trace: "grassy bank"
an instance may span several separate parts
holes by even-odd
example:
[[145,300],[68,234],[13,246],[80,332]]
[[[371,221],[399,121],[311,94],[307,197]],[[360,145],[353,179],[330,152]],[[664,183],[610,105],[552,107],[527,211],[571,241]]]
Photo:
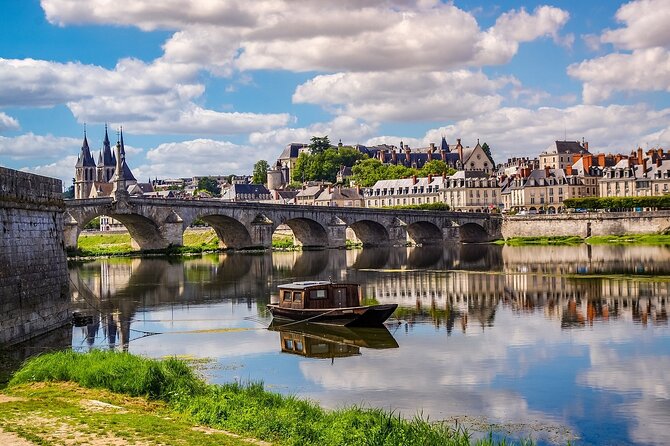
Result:
[[584,243],[584,239],[576,236],[560,236],[556,237],[512,237],[505,240],[499,240],[494,243],[499,244],[503,244],[513,246],[540,245],[548,246],[551,245],[575,245]]
[[[63,385],[29,383],[70,382],[97,392],[92,394],[74,387],[64,386],[80,398],[101,400],[124,410],[130,405],[143,405],[164,422],[138,416],[124,420],[112,418],[103,426],[94,425],[91,430],[119,437],[135,432],[154,432],[158,443],[172,429],[186,429],[189,423],[207,426],[217,432],[226,431],[278,444],[299,445],[463,445],[472,443],[467,434],[442,424],[420,419],[406,420],[383,410],[354,407],[331,411],[326,411],[313,403],[290,396],[283,396],[266,391],[261,384],[241,385],[237,384],[208,385],[196,376],[184,361],[173,359],[158,361],[123,353],[98,351],[86,354],[62,352],[43,355],[32,359],[16,373],[4,393],[17,398],[43,391],[46,403],[62,397]],[[22,401],[11,403],[19,409],[6,410],[7,406],[0,404],[0,426],[31,440],[43,438],[40,432],[23,428],[22,420],[31,417],[29,403]],[[483,445],[506,444],[485,439],[474,443]],[[61,404],[50,404],[54,411],[68,406]],[[45,416],[42,411],[32,414],[32,418]],[[230,442],[217,444],[238,444],[234,438],[229,438]],[[68,415],[71,422],[76,424],[76,416]],[[171,439],[182,438],[180,434],[174,434]],[[134,412],[129,409],[126,413],[129,418]],[[175,444],[173,439],[162,444]],[[178,444],[209,444],[184,442]],[[142,400],[128,399],[138,397],[147,398]],[[50,442],[41,440],[42,445]]]
[[614,235],[602,236],[594,236],[584,239],[580,237],[574,236],[540,237],[514,237],[494,242],[496,244],[515,246],[523,246],[542,245],[546,246],[553,245],[562,245],[569,246],[584,243],[592,245],[651,245],[659,246],[670,245],[670,235],[660,234],[630,234],[618,236]]

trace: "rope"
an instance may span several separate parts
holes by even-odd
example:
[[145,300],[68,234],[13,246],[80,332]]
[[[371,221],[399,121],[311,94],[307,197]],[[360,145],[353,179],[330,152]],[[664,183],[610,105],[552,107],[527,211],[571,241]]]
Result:
[[290,323],[280,325],[283,327],[285,327],[300,323],[305,323],[315,319],[326,315],[333,312],[340,310],[341,309],[338,308],[327,311],[327,312],[316,315],[307,319],[302,320],[298,320]]

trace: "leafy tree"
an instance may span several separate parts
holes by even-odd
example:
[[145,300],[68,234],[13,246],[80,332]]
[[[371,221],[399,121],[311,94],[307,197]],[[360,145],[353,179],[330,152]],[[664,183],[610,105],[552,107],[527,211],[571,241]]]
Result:
[[216,179],[209,177],[204,177],[199,179],[198,184],[198,190],[204,190],[214,195],[218,195],[220,192],[220,188]]
[[84,227],[84,229],[91,230],[96,230],[96,231],[100,229],[100,217],[95,217],[95,218],[88,222]]
[[343,147],[339,148],[331,147],[322,152],[309,154],[303,153],[299,156],[292,174],[292,180],[297,182],[312,181],[324,181],[335,182],[337,173],[342,165],[351,167],[358,160],[365,158],[367,156],[350,147]]
[[267,173],[269,166],[268,162],[265,160],[260,160],[254,164],[253,171],[253,177],[252,182],[255,184],[265,184],[267,181]]
[[492,159],[493,159],[491,152],[491,150],[489,146],[485,141],[484,144],[482,146],[483,151]]
[[322,153],[331,147],[331,144],[327,135],[323,137],[312,136],[311,143],[309,147],[312,154],[318,154]]
[[447,166],[445,162],[441,160],[432,160],[424,164],[424,165],[419,171],[419,176],[424,177],[431,175],[441,175],[445,174],[447,175],[451,175],[457,171],[452,168]]
[[66,199],[73,199],[74,197],[74,185],[72,185],[68,187],[68,189],[64,192],[63,193],[63,198]]

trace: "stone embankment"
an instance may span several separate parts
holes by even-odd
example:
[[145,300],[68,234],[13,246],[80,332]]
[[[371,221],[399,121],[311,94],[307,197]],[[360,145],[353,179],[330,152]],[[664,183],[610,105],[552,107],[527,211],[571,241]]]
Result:
[[63,214],[62,181],[0,167],[0,346],[17,343],[64,325],[69,319],[69,297],[67,263],[63,240]]
[[598,236],[638,234],[657,234],[667,231],[670,227],[670,211],[655,211],[651,212],[594,212],[567,214],[551,214],[516,216],[507,216],[503,219],[502,228],[502,236],[506,239],[514,237],[550,237],[577,236],[583,238]]

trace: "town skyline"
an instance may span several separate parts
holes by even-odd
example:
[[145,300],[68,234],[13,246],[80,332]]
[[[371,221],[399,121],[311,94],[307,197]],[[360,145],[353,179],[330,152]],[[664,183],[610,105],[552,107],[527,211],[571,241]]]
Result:
[[164,8],[159,15],[152,2],[119,3],[117,12],[105,9],[103,1],[44,0],[40,2],[6,2],[0,36],[0,134],[0,164],[62,179],[69,186],[86,125],[90,147],[97,158],[108,121],[111,141],[122,124],[127,148],[137,178],[250,173],[256,160],[275,161],[286,144],[328,134],[332,143],[375,145],[404,143],[421,148],[446,136],[450,145],[460,138],[465,146],[487,141],[498,164],[513,156],[536,156],[555,140],[589,140],[592,152],[629,153],[636,148],[666,147],[670,141],[670,74],[668,70],[670,31],[664,25],[670,16],[670,5],[660,0],[582,4],[566,2],[502,1],[495,4],[472,1],[373,1],[361,6],[323,2],[261,4],[192,2],[189,8]]

